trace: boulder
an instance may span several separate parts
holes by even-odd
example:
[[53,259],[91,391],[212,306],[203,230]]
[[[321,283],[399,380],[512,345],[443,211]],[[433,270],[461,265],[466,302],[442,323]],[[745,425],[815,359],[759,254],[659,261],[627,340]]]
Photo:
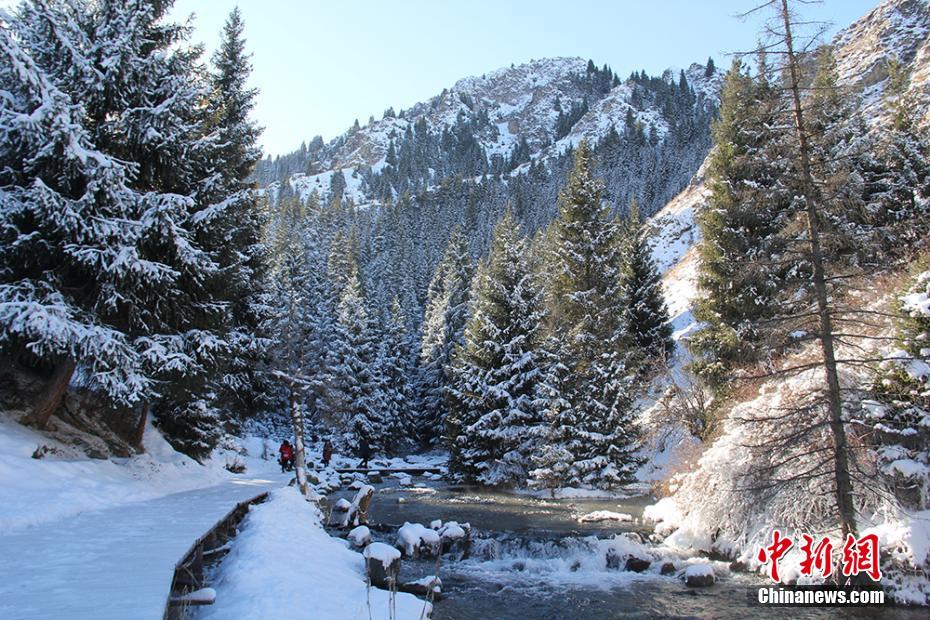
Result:
[[692,564],[685,569],[684,578],[686,586],[691,587],[707,587],[712,586],[715,582],[715,575],[712,567],[708,564]]
[[651,566],[651,561],[634,556],[629,556],[626,561],[624,569],[626,571],[641,573],[646,571]]
[[441,589],[442,583],[438,576],[427,576],[418,580],[402,584],[398,588],[400,591],[410,593],[419,596],[428,597],[435,601],[441,600]]
[[405,522],[403,526],[397,531],[397,547],[403,551],[405,557],[434,557],[440,553],[442,548],[440,533],[421,524]]
[[375,542],[368,545],[363,554],[366,560],[368,579],[372,586],[382,589],[391,590],[397,583],[401,562],[401,555],[399,551],[387,544]]
[[671,562],[666,562],[661,565],[660,574],[663,575],[667,575],[675,573],[676,571],[675,565]]
[[371,533],[368,527],[361,524],[360,526],[356,527],[349,532],[347,536],[348,541],[355,547],[360,548],[364,548],[371,542],[372,538]]

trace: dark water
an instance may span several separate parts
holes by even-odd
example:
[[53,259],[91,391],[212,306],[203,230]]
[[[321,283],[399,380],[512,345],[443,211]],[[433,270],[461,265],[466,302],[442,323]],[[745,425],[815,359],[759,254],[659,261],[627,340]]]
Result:
[[[649,528],[641,522],[643,508],[654,501],[648,497],[605,500],[549,500],[520,495],[446,486],[437,482],[426,488],[399,488],[391,480],[380,486],[371,507],[371,519],[374,524],[397,526],[407,521],[427,524],[436,519],[471,523],[473,542],[466,556],[460,552],[443,555],[437,569],[443,583],[443,600],[434,604],[434,620],[511,619],[528,620],[650,618],[891,618],[896,619],[927,618],[926,610],[895,608],[766,608],[753,603],[758,588],[768,584],[755,574],[731,573],[723,562],[714,566],[719,582],[708,588],[687,588],[679,576],[661,576],[656,561],[645,574],[606,569],[605,552],[614,536],[634,532],[647,537]],[[401,577],[405,581],[437,573],[436,560],[404,561]],[[596,510],[606,510],[633,515],[633,522],[579,523],[578,517]],[[383,527],[374,537],[393,544],[393,527]],[[679,564],[687,558],[673,558]]]

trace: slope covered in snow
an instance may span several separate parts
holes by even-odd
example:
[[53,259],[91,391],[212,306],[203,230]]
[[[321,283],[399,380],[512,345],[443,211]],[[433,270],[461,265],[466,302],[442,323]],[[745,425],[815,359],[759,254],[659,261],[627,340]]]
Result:
[[[684,432],[668,430],[649,446],[652,462],[639,474],[650,481],[675,473],[688,472],[671,480],[672,495],[647,511],[669,546],[724,553],[757,567],[754,554],[774,527],[790,522],[798,506],[816,503],[807,489],[772,493],[761,499],[739,490],[740,475],[756,472],[757,460],[748,446],[758,442],[743,420],[784,415],[785,410],[800,407],[823,386],[820,368],[756,382],[728,398],[719,414],[721,426],[705,446],[686,441]],[[887,0],[836,36],[833,42],[842,83],[862,92],[864,117],[878,126],[886,120],[883,96],[888,86],[888,60],[897,59],[909,79],[908,91],[930,122],[930,79],[930,5],[921,0]],[[697,294],[698,259],[695,244],[701,240],[694,218],[706,202],[707,192],[702,177],[707,161],[690,186],[656,215],[650,222],[655,260],[663,271],[663,282],[679,345],[687,333],[697,328],[689,311]],[[876,496],[871,486],[858,480],[858,494],[865,498],[859,525],[860,534],[877,533],[882,547],[882,557],[896,564],[884,584],[898,602],[925,605],[930,598],[930,585],[912,572],[925,569],[930,547],[930,515],[927,511],[907,512]],[[895,302],[874,278],[864,289],[870,292],[860,300],[873,311],[891,312]],[[891,323],[870,327],[866,349],[881,358],[878,348],[892,333]],[[805,363],[817,354],[809,344],[788,352],[778,363],[779,367]],[[662,417],[661,397],[644,401],[642,420],[647,427]],[[689,383],[681,364],[687,362],[687,353],[679,346],[672,364],[671,381]],[[869,378],[855,369],[842,371],[841,380],[847,390],[868,384]],[[800,555],[793,552],[785,560],[787,579],[796,578]],[[863,356],[863,350],[845,350],[840,346],[839,358]],[[810,507],[810,512],[827,514],[828,508]]]
[[[36,526],[84,512],[152,499],[169,494],[226,483],[236,478],[224,469],[225,462],[222,457],[203,465],[175,451],[153,427],[149,426],[145,432],[145,454],[127,458],[92,459],[72,447],[53,440],[4,416],[0,421],[0,533],[28,526]],[[50,451],[42,458],[34,458],[33,453],[41,446],[47,446]]]

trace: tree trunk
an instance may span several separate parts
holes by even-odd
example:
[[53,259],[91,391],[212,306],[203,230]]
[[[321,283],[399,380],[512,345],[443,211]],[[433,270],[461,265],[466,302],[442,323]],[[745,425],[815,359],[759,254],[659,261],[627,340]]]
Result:
[[45,393],[36,404],[32,412],[24,418],[23,422],[41,429],[47,428],[50,417],[55,413],[61,404],[72,376],[76,367],[75,361],[67,357],[56,366],[47,386]]
[[149,411],[149,405],[147,402],[143,404],[141,412],[135,428],[132,440],[133,446],[137,448],[137,451],[144,452],[143,438]]
[[298,485],[301,492],[305,497],[309,497],[309,487],[305,467],[306,462],[303,442],[304,434],[303,421],[296,386],[292,383],[290,387],[290,402],[292,422],[295,438],[295,469]]
[[844,540],[849,533],[857,534],[850,473],[847,436],[842,418],[842,401],[835,352],[830,305],[820,243],[819,218],[811,169],[808,135],[805,126],[800,94],[798,61],[793,46],[788,0],[781,0],[781,13],[784,25],[796,130],[799,143],[799,153],[802,176],[802,188],[805,200],[809,239],[810,258],[813,271],[812,281],[818,308],[821,347],[824,359],[824,368],[828,391],[828,405],[831,431],[834,444],[835,490],[839,520]]

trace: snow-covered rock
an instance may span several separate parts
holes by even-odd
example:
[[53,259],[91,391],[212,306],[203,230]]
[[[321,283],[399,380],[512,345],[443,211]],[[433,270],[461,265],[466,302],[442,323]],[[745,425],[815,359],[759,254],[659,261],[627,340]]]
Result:
[[434,555],[439,552],[441,545],[441,538],[439,533],[434,530],[417,523],[405,522],[403,526],[397,531],[397,545],[407,557],[416,557],[423,553],[429,556]]
[[715,584],[716,578],[713,567],[709,564],[701,563],[689,564],[685,569],[683,576],[686,585],[690,587],[707,587]]
[[347,538],[353,546],[361,548],[364,547],[370,543],[372,538],[370,530],[367,526],[362,525],[354,528],[348,533]]
[[364,551],[364,558],[373,559],[380,561],[386,569],[396,560],[401,559],[401,553],[395,548],[380,542],[373,542],[366,547]]
[[605,510],[598,510],[579,516],[578,521],[582,523],[588,523],[606,521],[610,521],[629,522],[633,521],[633,515]]

